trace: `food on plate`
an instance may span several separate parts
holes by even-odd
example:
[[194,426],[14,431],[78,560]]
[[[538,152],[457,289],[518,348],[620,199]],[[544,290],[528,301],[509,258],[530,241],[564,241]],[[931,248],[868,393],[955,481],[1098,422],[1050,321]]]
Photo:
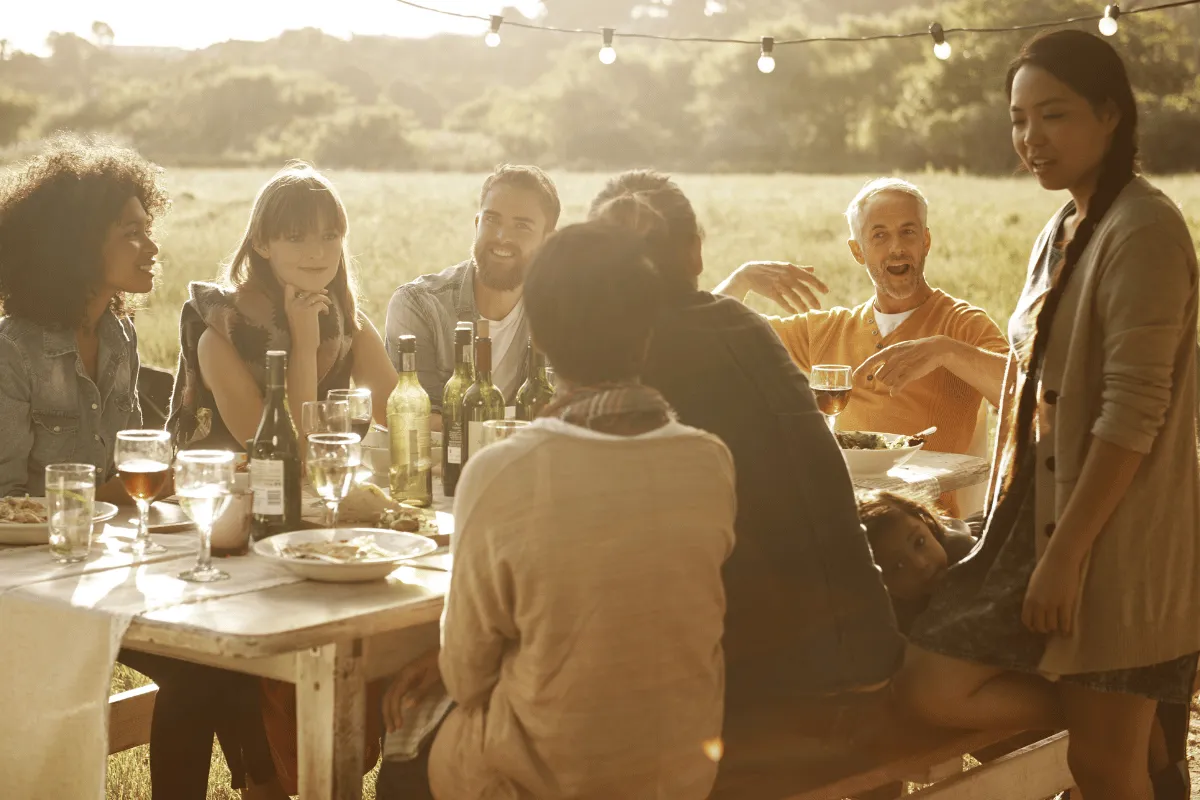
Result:
[[418,533],[425,523],[425,517],[419,510],[409,507],[400,507],[393,509],[385,509],[379,516],[378,523],[379,527],[401,532]]
[[0,522],[12,524],[45,524],[49,518],[44,505],[27,497],[7,497],[0,500]]
[[326,561],[332,560],[347,563],[352,563],[379,560],[394,560],[397,554],[379,546],[371,536],[365,535],[348,540],[334,541],[304,542],[285,545],[280,550],[280,554],[289,558]]
[[924,437],[920,436],[906,437],[893,437],[880,433],[861,431],[836,431],[835,436],[840,447],[845,450],[896,450],[911,447],[916,447],[924,442]]
[[370,483],[363,482],[355,485],[339,505],[339,520],[349,523],[375,523],[384,511],[399,509],[401,504],[393,500],[379,487]]

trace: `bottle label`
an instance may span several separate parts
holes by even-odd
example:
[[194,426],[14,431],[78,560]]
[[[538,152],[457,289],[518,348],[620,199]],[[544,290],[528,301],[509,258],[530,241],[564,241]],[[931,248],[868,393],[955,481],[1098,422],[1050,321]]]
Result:
[[466,423],[468,430],[468,446],[467,450],[468,454],[468,459],[480,451],[483,446],[482,438],[483,434],[483,421],[470,421]]
[[449,429],[446,439],[446,453],[447,463],[452,464],[462,464],[462,427],[457,424],[452,424]]
[[283,461],[259,459],[251,459],[250,480],[252,496],[252,513],[256,515],[281,516],[285,513],[284,502],[285,486]]

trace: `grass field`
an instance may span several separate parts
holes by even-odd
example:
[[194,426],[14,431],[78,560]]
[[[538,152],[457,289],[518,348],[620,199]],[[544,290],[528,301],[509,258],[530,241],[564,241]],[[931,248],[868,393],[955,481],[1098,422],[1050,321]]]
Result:
[[[826,304],[854,305],[870,295],[869,279],[852,260],[846,246],[847,228],[840,213],[866,178],[795,176],[681,176],[676,179],[693,201],[706,232],[704,287],[712,287],[737,265],[748,260],[784,260],[815,265],[832,290]],[[468,254],[481,175],[332,173],[351,215],[350,245],[356,259],[366,313],[382,329],[387,302],[395,288],[413,277],[457,263]],[[930,283],[986,309],[1003,326],[1022,285],[1029,248],[1047,219],[1065,196],[1045,193],[1030,179],[999,180],[934,174],[909,176],[927,192],[934,246],[926,267]],[[143,362],[173,369],[176,363],[178,314],[190,281],[215,279],[220,264],[239,242],[255,192],[271,172],[170,170],[170,188],[176,204],[158,231],[164,265],[161,284],[136,319]],[[109,759],[108,800],[148,800],[150,795],[145,746]],[[555,175],[563,199],[563,223],[580,220],[607,176],[588,174]],[[1183,207],[1196,237],[1200,238],[1200,177],[1165,178],[1157,183]],[[216,756],[209,798],[234,799],[222,758]],[[114,692],[136,685],[140,677],[118,667]],[[374,798],[372,774],[367,781],[367,800]]]

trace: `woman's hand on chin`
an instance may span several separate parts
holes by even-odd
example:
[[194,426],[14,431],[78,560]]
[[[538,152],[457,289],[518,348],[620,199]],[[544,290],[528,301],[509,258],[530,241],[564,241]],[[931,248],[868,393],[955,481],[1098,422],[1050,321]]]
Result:
[[328,313],[332,302],[324,290],[318,293],[306,292],[290,284],[284,284],[285,311],[288,319],[293,347],[300,351],[316,351],[320,342],[319,317],[321,314]]

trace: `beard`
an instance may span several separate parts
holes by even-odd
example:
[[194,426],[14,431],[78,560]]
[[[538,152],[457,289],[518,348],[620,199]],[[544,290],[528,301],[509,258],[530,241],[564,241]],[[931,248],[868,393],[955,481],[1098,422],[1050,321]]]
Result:
[[886,265],[881,265],[870,270],[872,279],[876,289],[880,293],[896,300],[905,300],[921,289],[923,282],[924,259],[908,258],[909,270],[902,275],[896,276],[889,272]]
[[473,256],[477,269],[477,273],[482,284],[491,290],[504,292],[516,290],[522,285],[526,275],[528,260],[518,249],[512,248],[516,254],[515,258],[507,260],[508,263],[499,263],[487,250],[487,246],[475,245]]

